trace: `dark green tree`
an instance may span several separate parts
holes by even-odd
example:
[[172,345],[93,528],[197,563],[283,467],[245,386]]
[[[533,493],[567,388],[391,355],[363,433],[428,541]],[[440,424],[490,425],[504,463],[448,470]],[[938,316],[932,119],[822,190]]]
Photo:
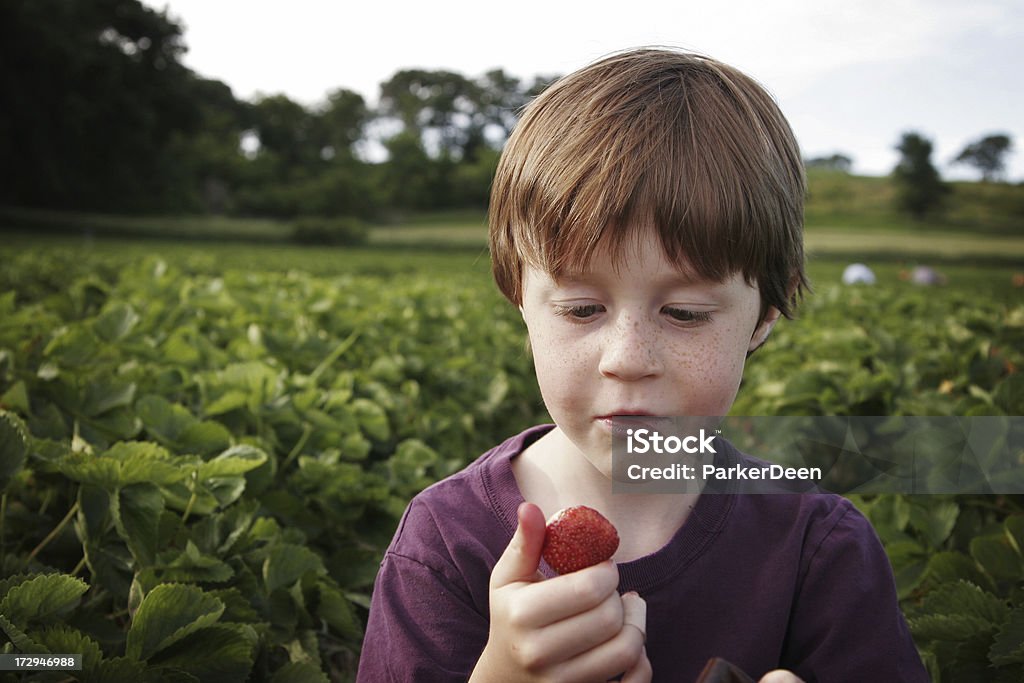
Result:
[[177,207],[187,191],[188,175],[172,152],[176,136],[195,132],[202,118],[194,101],[187,95],[196,77],[179,62],[184,50],[181,27],[164,13],[145,6],[138,0],[6,0],[0,4],[0,158],[0,202],[33,206],[131,211]]
[[896,148],[902,155],[893,173],[898,189],[897,197],[900,208],[908,212],[918,220],[940,209],[944,196],[950,191],[948,187],[941,179],[938,172],[931,162],[932,142],[915,132],[905,132]]
[[954,163],[960,163],[972,166],[981,172],[983,181],[987,182],[999,179],[1003,175],[1005,168],[1005,157],[1010,152],[1012,145],[1010,137],[1005,134],[992,134],[984,137],[966,146],[954,160]]
[[460,74],[443,70],[401,70],[381,85],[378,115],[398,120],[402,125],[404,131],[420,137],[423,147],[438,156],[457,160],[466,157],[483,141],[479,88],[475,83]]
[[353,158],[355,145],[364,138],[366,126],[370,119],[370,113],[362,96],[350,90],[340,88],[329,93],[326,103],[317,115],[318,140],[322,146],[320,152],[321,158],[339,163]]

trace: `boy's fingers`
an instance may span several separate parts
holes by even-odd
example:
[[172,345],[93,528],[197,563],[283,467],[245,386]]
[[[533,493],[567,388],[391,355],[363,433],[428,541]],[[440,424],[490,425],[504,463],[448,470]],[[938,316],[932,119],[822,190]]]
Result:
[[633,626],[640,632],[641,636],[642,642],[646,644],[646,603],[635,591],[622,595],[623,610],[624,614],[624,626]]
[[647,657],[645,647],[641,653],[640,658],[632,668],[624,674],[621,683],[649,683],[652,679],[653,673],[651,665]]
[[628,593],[620,598],[623,610],[622,625],[614,637],[598,646],[581,653],[566,663],[572,674],[564,676],[565,679],[596,680],[602,675],[601,681],[609,678],[617,673],[630,683],[645,683],[650,680],[650,665],[646,658],[644,643],[646,631],[646,603],[635,593]]
[[513,583],[523,581],[533,581],[542,578],[538,571],[545,533],[546,524],[541,510],[535,504],[523,502],[518,509],[518,527],[509,544],[491,572],[491,588],[495,589]]
[[759,681],[758,683],[804,683],[802,679],[797,676],[790,671],[786,670],[773,670],[764,675]]

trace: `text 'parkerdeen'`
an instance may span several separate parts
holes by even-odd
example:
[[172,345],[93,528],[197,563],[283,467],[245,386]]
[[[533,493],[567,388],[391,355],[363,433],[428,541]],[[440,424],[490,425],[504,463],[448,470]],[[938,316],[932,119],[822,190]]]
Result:
[[626,430],[627,438],[627,453],[634,454],[645,454],[649,452],[659,454],[676,454],[682,452],[690,454],[703,453],[717,453],[712,444],[715,435],[707,435],[704,429],[700,429],[699,435],[692,435],[681,438],[674,435],[664,437],[656,431],[645,429],[631,429]]

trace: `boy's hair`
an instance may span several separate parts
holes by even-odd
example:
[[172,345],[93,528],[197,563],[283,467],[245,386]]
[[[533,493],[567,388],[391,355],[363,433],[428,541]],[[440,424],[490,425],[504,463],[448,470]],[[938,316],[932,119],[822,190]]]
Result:
[[759,84],[736,69],[706,57],[670,49],[644,48],[611,55],[555,82],[527,106],[502,155],[492,187],[489,214],[489,241],[495,279],[504,296],[521,306],[523,267],[526,262],[555,276],[581,271],[605,238],[619,260],[625,240],[636,228],[655,226],[668,259],[709,280],[722,281],[738,271],[761,291],[763,317],[771,305],[788,317],[806,285],[802,232],[805,177],[798,146],[789,126],[774,100]]

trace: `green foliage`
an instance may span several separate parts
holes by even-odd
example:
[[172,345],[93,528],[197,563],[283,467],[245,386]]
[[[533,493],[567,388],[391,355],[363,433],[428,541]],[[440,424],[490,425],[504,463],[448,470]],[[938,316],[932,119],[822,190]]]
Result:
[[975,167],[981,172],[983,181],[991,181],[1001,176],[1005,167],[1005,158],[1012,148],[1011,138],[1005,134],[992,134],[984,137],[966,146],[954,160],[955,163],[964,163]]
[[203,120],[196,83],[201,80],[181,65],[182,28],[168,17],[136,0],[84,0],[72,3],[55,0],[16,0],[4,4],[0,50],[0,63],[6,90],[18,94],[0,114],[0,201],[9,204],[136,211],[147,208],[180,206],[184,196],[180,165],[175,156],[175,139],[198,131]]
[[[896,286],[854,287],[824,286],[802,306],[797,323],[777,326],[766,347],[750,358],[733,414],[758,415],[1024,415],[1024,308],[1017,298],[980,297],[972,291],[920,289],[908,284]],[[878,495],[850,497],[872,522],[885,547],[895,574],[897,591],[914,636],[935,681],[990,680],[1019,681],[1024,675],[1024,592],[1024,496],[944,496]]]
[[[16,304],[14,291],[0,298],[0,471],[6,484],[0,539],[0,636],[12,651],[86,653],[83,680],[327,680],[353,676],[375,569],[408,499],[425,486],[453,472],[498,439],[540,419],[540,408],[516,313],[493,292],[481,295],[476,276],[382,278],[239,270],[204,276],[152,259],[115,269],[108,282],[87,274],[60,287]],[[11,278],[29,284],[31,271],[18,271]]]
[[[253,247],[228,259],[198,253],[166,262],[129,253],[93,261],[34,249],[0,266],[19,290],[0,295],[0,471],[6,482],[0,541],[0,630],[12,652],[84,652],[88,680],[345,680],[354,674],[371,586],[383,551],[409,498],[515,431],[545,419],[517,312],[486,283],[486,263],[467,273],[410,255],[375,261],[359,250],[360,275],[337,275],[344,249],[319,262],[309,250],[292,259]],[[893,284],[854,288],[819,284],[794,321],[778,325],[767,345],[750,358],[734,414],[1021,414],[1024,310],[1011,291],[915,287],[891,277]],[[1024,509],[1016,496],[853,496],[884,541],[913,633],[937,680],[1016,680],[1023,662]]]
[[904,133],[896,149],[901,153],[901,158],[892,174],[897,182],[899,206],[916,218],[920,219],[931,213],[937,212],[941,205],[945,194],[949,193],[949,188],[942,180],[931,162],[932,143],[917,133],[910,132]]

